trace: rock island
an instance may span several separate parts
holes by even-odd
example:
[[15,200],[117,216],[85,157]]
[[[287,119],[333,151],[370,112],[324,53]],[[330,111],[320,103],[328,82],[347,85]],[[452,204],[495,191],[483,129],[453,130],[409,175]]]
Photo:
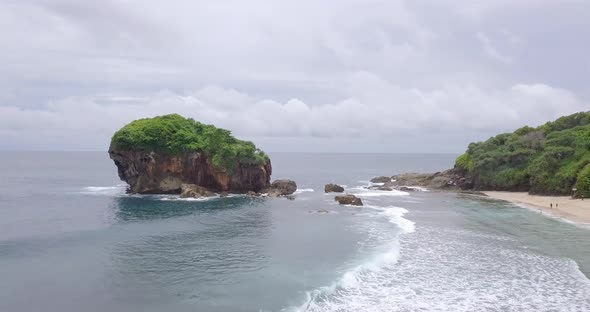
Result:
[[185,118],[177,114],[135,120],[117,131],[112,138],[108,153],[118,169],[118,176],[129,185],[128,192],[142,194],[180,194],[185,185],[195,185],[214,192],[229,192],[234,193],[261,192],[271,186],[270,181],[272,170],[270,158],[251,142],[240,140],[231,135],[230,131],[201,123],[190,118]]

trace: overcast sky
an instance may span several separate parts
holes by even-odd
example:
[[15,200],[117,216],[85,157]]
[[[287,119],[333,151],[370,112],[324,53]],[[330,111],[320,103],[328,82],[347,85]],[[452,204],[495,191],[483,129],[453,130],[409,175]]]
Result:
[[279,0],[185,0],[120,0],[116,1],[44,0],[0,0],[0,149],[55,150],[105,150],[114,131],[133,119],[175,113],[232,130],[236,136],[252,140],[267,151],[408,152],[462,152],[468,143],[527,124],[533,126],[577,111],[590,110],[590,1],[584,0]]

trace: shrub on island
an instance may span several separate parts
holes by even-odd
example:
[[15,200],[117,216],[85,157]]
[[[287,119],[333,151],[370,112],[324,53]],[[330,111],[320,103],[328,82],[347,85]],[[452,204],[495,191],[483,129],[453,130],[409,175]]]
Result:
[[581,112],[572,115],[563,117],[535,128],[525,126],[511,133],[500,134],[483,142],[471,143],[465,153],[457,158],[455,168],[472,177],[474,189],[487,190],[528,191],[533,194],[566,195],[572,194],[572,189],[577,188],[577,196],[590,197],[590,112]]
[[143,150],[171,154],[179,154],[191,151],[201,151],[211,155],[214,166],[232,171],[238,163],[245,164],[262,165],[268,160],[268,156],[251,142],[239,140],[232,136],[230,131],[201,123],[189,118],[185,118],[177,114],[172,114],[136,120],[128,124],[115,133],[110,144],[113,149],[126,150]]

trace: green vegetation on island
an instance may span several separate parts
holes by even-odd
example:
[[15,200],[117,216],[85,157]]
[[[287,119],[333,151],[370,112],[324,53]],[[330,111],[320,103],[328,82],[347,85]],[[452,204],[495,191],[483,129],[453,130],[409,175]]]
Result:
[[474,189],[488,190],[527,191],[533,194],[564,195],[572,194],[572,189],[577,188],[576,197],[590,197],[590,112],[581,112],[568,116],[562,117],[553,122],[549,122],[536,128],[525,126],[512,133],[501,134],[482,142],[470,144],[466,153],[457,158],[455,168],[463,171],[472,178]]
[[254,165],[263,165],[268,159],[267,155],[255,146],[252,142],[240,140],[232,136],[230,131],[201,123],[189,118],[185,118],[177,114],[171,114],[157,117],[136,120],[126,125],[114,134],[111,141],[111,149],[130,150],[141,150],[158,152],[170,154],[180,154],[193,151],[204,152],[211,156],[214,167],[233,170],[237,164]]

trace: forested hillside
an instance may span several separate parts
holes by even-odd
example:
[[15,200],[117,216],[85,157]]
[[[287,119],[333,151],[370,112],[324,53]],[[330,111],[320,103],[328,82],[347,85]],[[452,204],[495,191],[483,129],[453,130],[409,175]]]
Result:
[[525,126],[512,133],[504,133],[491,138],[483,142],[471,143],[465,153],[457,158],[455,167],[472,178],[474,189],[488,190],[527,191],[533,194],[571,195],[573,188],[577,188],[577,197],[590,197],[590,112],[582,112],[563,117],[535,128]]

